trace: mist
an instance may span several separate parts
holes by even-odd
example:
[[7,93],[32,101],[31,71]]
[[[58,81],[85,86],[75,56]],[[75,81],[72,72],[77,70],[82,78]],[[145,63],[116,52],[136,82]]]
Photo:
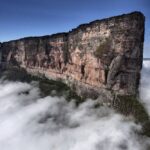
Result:
[[[77,107],[75,104],[74,100],[67,102],[64,97],[53,97],[49,96],[42,98],[40,96],[40,91],[36,83],[30,83],[32,84],[17,82],[10,82],[1,80],[0,83],[0,141],[0,150],[145,150],[147,146],[149,139],[145,137],[139,137],[134,131],[141,131],[141,126],[130,119],[119,114],[118,114],[113,110],[107,107],[103,106],[99,108],[94,108],[97,102],[90,99],[83,103]],[[150,74],[150,62],[144,62],[142,73],[141,85],[140,90],[140,95],[143,103],[150,113],[150,104],[149,100],[150,96],[150,80],[148,75]]]
[[139,89],[140,89],[140,94],[141,100],[146,108],[150,116],[150,61],[144,61],[143,64],[143,66],[141,74],[141,85]]

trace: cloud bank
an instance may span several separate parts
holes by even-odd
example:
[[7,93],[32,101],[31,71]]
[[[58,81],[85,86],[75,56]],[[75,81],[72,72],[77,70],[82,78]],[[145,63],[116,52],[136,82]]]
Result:
[[147,109],[150,116],[150,61],[144,61],[143,63],[143,67],[142,72],[141,79],[140,94],[141,100]]
[[[139,137],[133,132],[136,130],[140,130],[140,126],[118,114],[117,114],[112,110],[106,107],[95,108],[96,101],[88,100],[84,103],[77,107],[76,107],[74,102],[72,101],[68,103],[64,97],[50,97],[40,98],[40,92],[34,83],[30,84],[18,82],[14,82],[0,81],[0,149],[3,150],[146,150],[148,139]],[[150,104],[148,100],[150,97],[150,81],[148,75],[150,72],[150,64],[145,63],[144,68],[142,73],[141,90],[141,97],[143,97],[143,102],[147,104],[147,108],[149,108]]]

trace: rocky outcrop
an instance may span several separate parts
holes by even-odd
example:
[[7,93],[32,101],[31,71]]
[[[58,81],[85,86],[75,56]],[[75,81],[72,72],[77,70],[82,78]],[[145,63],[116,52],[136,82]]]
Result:
[[77,91],[78,95],[95,96],[100,95],[108,99],[112,99],[112,94],[127,95],[133,95],[137,94],[140,76],[140,71],[142,66],[143,54],[144,30],[144,16],[139,12],[134,12],[132,13],[123,15],[106,19],[101,20],[97,20],[90,23],[81,25],[75,29],[67,33],[61,33],[49,36],[37,37],[30,37],[12,41],[2,43],[0,50],[2,53],[2,61],[10,63],[14,65],[18,65],[24,68],[32,74],[40,75],[39,74],[45,75],[48,78],[56,80],[60,80],[64,82]]

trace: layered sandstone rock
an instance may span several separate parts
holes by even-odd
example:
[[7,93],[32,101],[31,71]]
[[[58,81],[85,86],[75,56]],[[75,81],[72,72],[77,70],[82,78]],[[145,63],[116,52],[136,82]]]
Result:
[[123,15],[106,19],[101,20],[97,20],[90,23],[81,25],[75,29],[67,33],[61,33],[49,36],[37,37],[30,37],[12,41],[2,43],[0,50],[2,53],[2,61],[11,63],[14,65],[18,65],[24,68],[32,74],[42,74],[51,79],[63,81],[76,90],[78,94],[82,95],[91,96],[96,96],[100,94],[111,100],[112,94],[129,95],[133,95],[137,94],[138,90],[138,86],[140,77],[140,71],[142,66],[143,54],[144,30],[144,16],[139,12],[134,12],[132,13]]

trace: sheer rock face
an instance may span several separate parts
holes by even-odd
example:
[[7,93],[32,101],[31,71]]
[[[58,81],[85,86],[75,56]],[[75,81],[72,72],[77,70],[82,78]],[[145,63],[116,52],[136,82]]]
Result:
[[62,33],[49,36],[37,37],[31,37],[2,43],[0,50],[2,53],[2,61],[8,62],[14,64],[14,65],[18,64],[32,74],[42,74],[51,79],[57,80],[61,80],[66,83],[77,91],[77,93],[81,95],[92,96],[96,94],[100,94],[103,95],[109,99],[111,99],[111,94],[132,95],[138,93],[138,87],[140,76],[140,71],[142,66],[143,54],[144,30],[144,16],[139,12],[133,12],[133,13],[110,18],[101,20],[97,20],[88,24],[84,24],[71,31],[67,33]]

